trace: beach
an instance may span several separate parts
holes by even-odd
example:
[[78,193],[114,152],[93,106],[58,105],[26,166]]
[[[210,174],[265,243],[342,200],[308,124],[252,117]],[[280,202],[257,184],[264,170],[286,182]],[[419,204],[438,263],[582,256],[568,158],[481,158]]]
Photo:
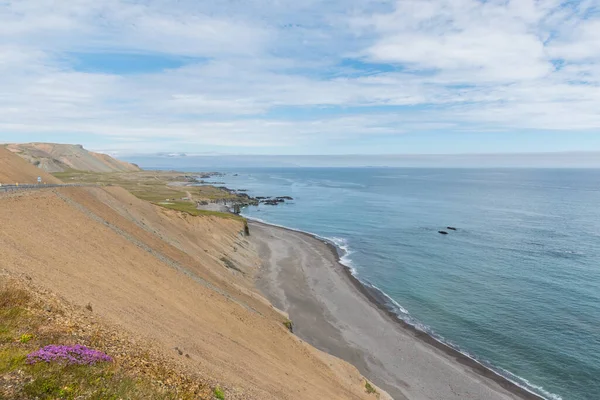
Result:
[[296,335],[318,348],[353,364],[365,376],[397,400],[483,400],[538,399],[541,398],[521,388],[466,356],[408,325],[389,312],[340,262],[335,247],[309,234],[257,222],[250,221],[251,241],[258,251],[263,264],[256,280],[257,286],[275,307],[289,314]]

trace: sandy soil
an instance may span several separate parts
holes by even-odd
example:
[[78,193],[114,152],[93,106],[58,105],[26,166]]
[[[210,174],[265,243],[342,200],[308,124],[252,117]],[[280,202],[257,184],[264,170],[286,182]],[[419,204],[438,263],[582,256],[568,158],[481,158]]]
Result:
[[15,155],[4,147],[0,146],[0,184],[13,184],[17,183],[24,184],[37,184],[37,177],[42,177],[43,182],[54,184],[55,183],[61,183],[60,180]]
[[418,337],[417,333],[394,320],[385,312],[368,300],[367,295],[349,277],[345,267],[338,263],[337,257],[325,243],[309,235],[255,222],[250,222],[251,240],[258,250],[263,262],[263,267],[257,277],[257,285],[275,306],[287,312],[293,322],[295,334],[320,349],[343,359],[355,365],[361,373],[384,389],[397,400],[505,400],[537,397],[521,393],[519,389],[494,375],[490,380],[477,372],[478,365],[447,349],[437,348]]
[[[70,303],[83,307],[89,303],[93,306],[94,313],[123,330],[157,343],[168,357],[177,361],[181,366],[221,384],[227,391],[227,399],[295,400],[332,399],[375,399],[376,395],[366,393],[364,379],[353,366],[316,349],[289,332],[283,324],[286,318],[253,289],[254,277],[260,262],[247,238],[243,236],[243,225],[240,221],[211,217],[195,217],[149,204],[136,198],[121,188],[67,188],[0,194],[0,269],[29,276],[33,282],[62,296]],[[191,358],[182,358],[174,347],[184,350]]]

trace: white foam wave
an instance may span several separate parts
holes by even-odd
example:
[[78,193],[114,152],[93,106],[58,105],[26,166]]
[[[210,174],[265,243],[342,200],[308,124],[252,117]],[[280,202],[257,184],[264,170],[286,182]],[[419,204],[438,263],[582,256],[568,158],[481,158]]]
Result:
[[499,368],[503,373],[502,375],[507,379],[516,385],[526,390],[530,391],[530,388],[534,389],[537,392],[541,393],[541,395],[551,400],[564,400],[559,395],[551,393],[546,390],[542,387],[534,384],[530,382],[526,379],[516,375],[505,369]]
[[333,237],[329,238],[325,237],[324,239],[334,244],[337,248],[341,250],[341,253],[339,262],[343,265],[349,269],[353,276],[357,276],[358,272],[350,256],[355,252],[350,249],[347,238]]
[[282,177],[277,175],[270,175],[268,176],[270,179],[284,181],[288,183],[292,184],[296,182],[294,179]]
[[388,302],[392,305],[396,312],[397,311],[398,311],[403,314],[407,317],[411,317],[410,316],[409,312],[396,301],[387,294],[382,290],[376,286],[372,284],[367,284],[367,285],[375,289],[385,297]]

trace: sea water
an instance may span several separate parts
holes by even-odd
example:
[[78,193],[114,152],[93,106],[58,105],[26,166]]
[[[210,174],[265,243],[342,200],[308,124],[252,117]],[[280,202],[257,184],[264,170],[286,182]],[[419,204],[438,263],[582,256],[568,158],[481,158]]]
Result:
[[600,400],[600,170],[502,169],[413,169],[373,168],[287,169],[241,169],[219,178],[230,188],[247,189],[250,196],[292,196],[294,200],[277,206],[263,205],[243,209],[245,216],[317,234],[335,242],[344,252],[343,262],[366,284],[377,287],[390,298],[390,304],[404,319],[477,359],[514,381],[549,399]]

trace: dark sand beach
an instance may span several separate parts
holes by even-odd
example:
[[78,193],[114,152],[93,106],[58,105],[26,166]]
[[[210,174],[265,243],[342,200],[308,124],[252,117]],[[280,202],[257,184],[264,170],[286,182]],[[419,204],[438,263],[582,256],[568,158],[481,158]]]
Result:
[[250,222],[251,238],[263,261],[263,266],[257,278],[257,286],[275,306],[289,314],[296,335],[318,348],[353,364],[367,377],[397,400],[484,400],[537,399],[541,398],[514,384],[466,356],[408,325],[391,313],[341,264],[335,247],[308,234],[253,221]]

